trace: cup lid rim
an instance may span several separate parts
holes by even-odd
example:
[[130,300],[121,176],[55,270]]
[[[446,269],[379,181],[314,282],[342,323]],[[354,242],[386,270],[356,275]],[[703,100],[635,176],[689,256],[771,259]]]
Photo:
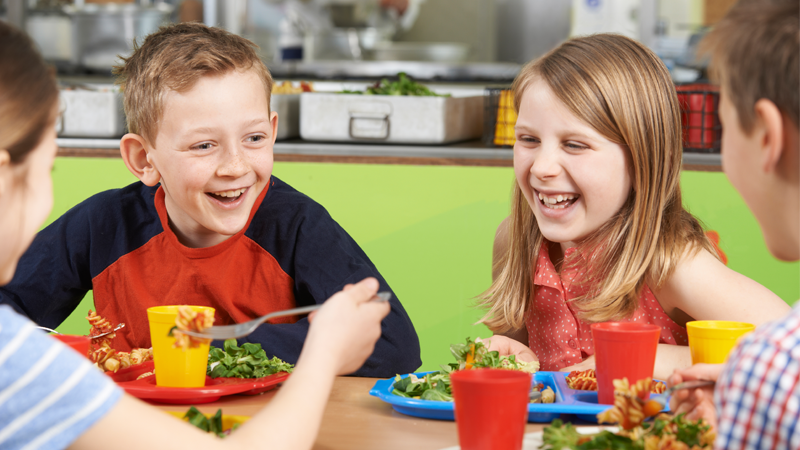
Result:
[[[524,376],[532,379],[533,375],[531,373],[517,370],[486,368],[479,368],[475,369],[467,369],[451,372],[450,377],[452,382],[454,375],[456,381],[465,382],[471,382],[480,383],[488,380],[499,383],[511,383],[518,382]],[[489,378],[497,375],[503,376],[496,378]]]
[[613,332],[636,333],[649,333],[662,328],[658,325],[649,323],[633,322],[602,322],[600,323],[595,323],[590,325],[590,329],[593,331],[597,330],[603,332],[611,331]]
[[708,329],[731,330],[735,330],[755,328],[755,325],[750,323],[737,321],[713,320],[702,320],[698,321],[690,321],[686,323],[686,328]]

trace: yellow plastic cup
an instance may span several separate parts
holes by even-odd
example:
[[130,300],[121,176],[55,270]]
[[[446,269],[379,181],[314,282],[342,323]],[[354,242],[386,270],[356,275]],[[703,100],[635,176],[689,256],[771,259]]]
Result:
[[742,322],[707,320],[709,321],[691,321],[686,323],[692,360],[692,364],[703,363],[715,364],[724,363],[728,355],[736,344],[739,338],[755,329],[755,325]]
[[[196,348],[173,348],[175,338],[167,335],[175,325],[177,315],[178,305],[152,307],[147,309],[155,370],[156,385],[163,387],[203,387],[205,383],[210,343],[202,344]],[[200,306],[189,306],[194,311],[210,310],[213,314],[215,308]]]

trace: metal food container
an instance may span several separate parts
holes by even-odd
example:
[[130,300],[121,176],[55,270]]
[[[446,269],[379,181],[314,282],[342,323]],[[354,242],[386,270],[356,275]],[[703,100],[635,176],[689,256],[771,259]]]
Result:
[[276,136],[276,140],[283,140],[298,137],[300,134],[299,126],[300,106],[300,94],[272,94],[270,102],[271,109],[278,114],[278,126]]
[[61,114],[57,127],[58,137],[119,138],[124,134],[126,129],[122,95],[117,86],[111,85],[76,85],[62,88],[60,92]]
[[470,48],[467,44],[451,42],[378,42],[371,50],[370,55],[371,59],[381,61],[427,61],[457,63],[466,61],[469,55]]
[[303,93],[300,99],[300,134],[303,139],[315,141],[376,142],[404,144],[442,144],[478,138],[483,134],[483,96],[446,97],[394,96],[320,93]]
[[73,63],[80,67],[108,72],[112,66],[120,63],[119,56],[128,56],[133,52],[135,38],[140,44],[145,36],[157,30],[162,25],[168,23],[173,7],[162,2],[151,6],[140,6],[134,3],[122,4],[108,3],[110,4],[86,4],[82,6],[68,5],[63,10],[72,21],[72,29]]

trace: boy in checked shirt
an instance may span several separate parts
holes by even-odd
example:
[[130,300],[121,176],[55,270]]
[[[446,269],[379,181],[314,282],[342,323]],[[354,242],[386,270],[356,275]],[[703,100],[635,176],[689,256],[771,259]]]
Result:
[[[701,45],[711,57],[710,69],[721,86],[719,114],[722,125],[722,163],[724,171],[754,214],[759,223],[770,252],[778,259],[791,262],[800,259],[800,121],[800,3],[796,0],[744,0],[737,3],[719,23]],[[717,380],[715,388],[680,391],[672,397],[671,406],[675,413],[685,412],[690,419],[703,418],[717,428],[716,448],[732,449],[749,448],[800,448],[800,301],[785,318],[763,325],[742,339],[723,365],[700,364],[676,372],[669,380],[670,385],[693,379]],[[758,308],[758,299],[753,299],[753,308]]]

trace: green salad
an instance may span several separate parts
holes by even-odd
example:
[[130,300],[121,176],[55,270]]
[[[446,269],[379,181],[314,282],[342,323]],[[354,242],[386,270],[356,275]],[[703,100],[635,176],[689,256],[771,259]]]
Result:
[[213,347],[209,350],[207,373],[212,378],[224,377],[247,378],[260,378],[280,372],[291,373],[294,366],[276,357],[269,359],[260,344],[245,343],[238,347],[236,339],[229,339],[224,342],[224,349]]
[[400,72],[397,80],[390,80],[385,77],[371,86],[367,87],[364,92],[347,90],[342,91],[342,93],[354,94],[375,95],[410,96],[426,96],[449,97],[451,94],[437,94],[425,86],[414,81],[404,73]]
[[468,337],[465,344],[452,344],[449,349],[457,362],[442,366],[442,370],[430,373],[422,377],[411,374],[404,378],[397,374],[393,388],[393,394],[404,397],[438,401],[453,401],[450,379],[450,375],[453,371],[477,368],[494,368],[520,370],[532,373],[536,372],[539,366],[538,362],[529,362],[517,361],[515,355],[505,356],[500,356],[498,351],[489,351],[484,342],[477,337],[474,341]]
[[543,430],[543,448],[557,450],[567,449],[574,450],[606,449],[623,450],[643,450],[653,448],[681,448],[702,449],[711,448],[715,434],[711,431],[709,426],[701,421],[692,421],[686,420],[683,414],[672,417],[663,413],[650,422],[646,422],[630,430],[623,430],[616,433],[606,430],[593,434],[583,434],[570,424],[565,424],[559,419],[554,420],[550,425]]
[[222,410],[218,409],[215,415],[209,418],[199,411],[196,407],[192,406],[183,417],[183,419],[200,429],[208,433],[212,433],[220,437],[225,437],[239,426],[239,423],[234,424],[232,428],[228,430],[223,430],[222,414]]

